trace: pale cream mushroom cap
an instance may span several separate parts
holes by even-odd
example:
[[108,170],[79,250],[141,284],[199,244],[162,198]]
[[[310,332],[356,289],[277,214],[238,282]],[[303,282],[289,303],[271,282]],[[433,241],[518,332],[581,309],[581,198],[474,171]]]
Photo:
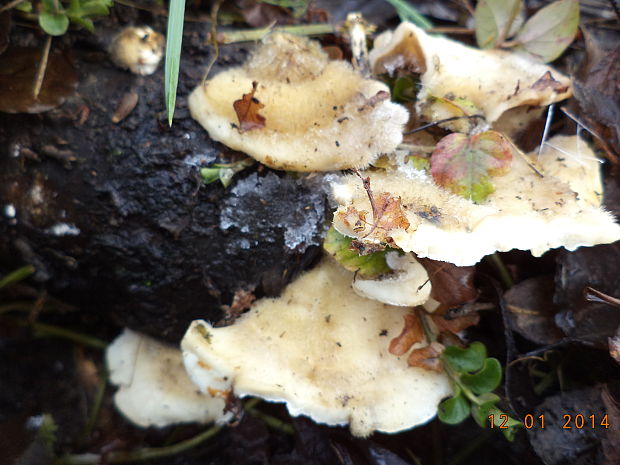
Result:
[[[520,156],[515,156],[508,174],[492,179],[495,190],[481,205],[457,196],[438,186],[425,173],[406,166],[390,172],[382,171],[363,173],[371,178],[371,187],[375,197],[385,192],[399,197],[410,226],[406,230],[398,228],[385,233],[393,240],[395,246],[418,256],[454,263],[459,266],[474,265],[487,254],[514,249],[530,250],[534,256],[539,256],[551,248],[564,247],[571,251],[579,247],[613,242],[620,239],[620,228],[611,214],[601,209],[601,194],[600,165],[588,145],[577,137],[560,136],[550,140],[538,161],[545,174],[543,178],[536,174]],[[368,197],[358,176],[348,175],[333,184],[334,197],[340,205],[334,217],[334,227],[343,234],[363,240],[371,225],[367,224],[364,229],[353,230],[349,207],[370,212]],[[372,214],[367,214],[367,223],[372,223]]]
[[189,422],[208,423],[215,421],[225,421],[232,415],[223,413],[225,405],[224,400],[199,391],[189,378],[184,368],[180,350],[133,331],[125,329],[106,350],[106,361],[111,383],[119,387],[114,397],[115,406],[132,422],[139,426],[146,427],[152,426],[161,427],[173,424]]
[[388,266],[395,272],[382,275],[374,279],[354,278],[352,287],[357,294],[368,299],[373,299],[386,304],[398,306],[406,306],[411,307],[425,304],[429,299],[431,291],[431,284],[428,274],[422,265],[410,254],[401,255],[397,252],[389,252],[385,254]]
[[333,425],[350,424],[352,433],[363,437],[374,431],[397,432],[426,422],[436,415],[439,400],[451,394],[450,382],[445,374],[407,366],[407,359],[391,355],[388,351],[389,341],[400,333],[407,308],[389,306],[360,297],[351,289],[352,273],[343,269],[327,256],[317,267],[301,276],[286,288],[280,298],[259,300],[232,326],[215,328],[203,321],[194,321],[181,343],[189,374],[203,391],[208,391],[210,378],[228,379],[237,396],[258,396],[270,401],[285,402],[292,416],[305,415],[318,422]]
[[[370,53],[371,68],[374,74],[394,73],[398,68],[421,74],[422,88],[418,95],[418,106],[424,105],[428,97],[461,97],[470,101],[485,114],[487,122],[491,123],[499,118],[506,110],[523,105],[544,106],[567,98],[572,94],[569,79],[549,66],[534,62],[524,55],[500,50],[479,50],[446,38],[428,35],[423,30],[408,22],[403,22],[393,31],[387,31],[378,36],[373,49]],[[548,72],[562,86],[567,88],[559,93],[550,86],[542,89],[531,87]]]
[[[324,171],[366,167],[381,154],[392,152],[401,141],[403,128],[409,116],[405,108],[390,102],[389,97],[373,103],[372,98],[389,90],[384,84],[363,77],[344,61],[330,61],[317,42],[291,35],[276,33],[269,36],[244,65],[222,72],[194,90],[188,100],[192,116],[209,132],[210,137],[236,150],[244,152],[271,168],[293,171]],[[263,128],[240,132],[238,119],[232,104],[252,90],[253,80],[259,83],[254,96],[265,106],[259,112],[266,120]]]

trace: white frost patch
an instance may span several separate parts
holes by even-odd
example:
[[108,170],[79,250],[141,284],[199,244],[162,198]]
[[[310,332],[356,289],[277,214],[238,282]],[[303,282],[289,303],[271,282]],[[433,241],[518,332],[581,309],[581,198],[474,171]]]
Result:
[[13,204],[6,204],[3,210],[5,218],[6,217],[11,219],[16,217],[16,210]]
[[81,230],[76,226],[72,224],[64,223],[57,223],[44,231],[48,234],[56,236],[76,236],[80,234]]

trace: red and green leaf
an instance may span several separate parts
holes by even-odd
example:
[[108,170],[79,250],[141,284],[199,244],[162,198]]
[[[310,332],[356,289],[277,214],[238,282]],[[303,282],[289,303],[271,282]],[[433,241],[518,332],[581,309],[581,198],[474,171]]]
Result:
[[494,190],[491,178],[505,174],[509,171],[511,165],[513,148],[510,142],[500,133],[493,131],[487,131],[482,133],[470,136],[460,133],[453,133],[440,140],[431,157],[431,174],[437,184],[448,189],[454,193],[478,203],[484,201]]

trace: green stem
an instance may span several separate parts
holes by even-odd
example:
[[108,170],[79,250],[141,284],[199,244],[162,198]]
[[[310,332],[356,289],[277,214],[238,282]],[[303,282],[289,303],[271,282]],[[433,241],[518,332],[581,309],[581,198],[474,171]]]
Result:
[[285,434],[293,435],[295,432],[293,426],[288,423],[254,408],[246,408],[246,412],[251,415],[261,420],[269,427],[277,431],[281,432]]
[[54,336],[69,340],[91,347],[104,350],[108,345],[106,341],[74,331],[53,325],[37,322],[30,323],[22,322],[25,325],[30,325],[35,332],[42,336]]
[[0,8],[0,13],[15,7],[27,0],[14,0],[1,7]]
[[514,282],[508,270],[500,256],[497,252],[496,252],[488,256],[491,261],[494,265],[500,274],[500,278],[505,288],[510,288],[514,286]]
[[32,274],[36,271],[35,267],[31,265],[27,265],[20,268],[12,272],[0,279],[0,289],[8,285],[22,280],[26,278]]
[[221,44],[227,44],[241,42],[257,41],[261,39],[272,31],[284,32],[294,34],[308,36],[328,34],[336,32],[336,28],[332,24],[322,23],[318,24],[299,25],[276,27],[271,27],[249,30],[240,30],[217,33],[217,42]]
[[133,451],[123,452],[112,452],[104,457],[99,454],[77,454],[64,456],[57,460],[56,465],[86,465],[102,463],[123,463],[137,461],[142,461],[154,459],[158,459],[175,455],[184,452],[217,435],[223,427],[219,425],[215,425],[205,431],[191,438],[169,446],[138,449]]
[[448,464],[449,465],[457,465],[462,462],[469,457],[479,448],[486,442],[489,440],[494,433],[494,430],[488,428],[484,429],[483,433],[476,435],[475,439],[472,441],[465,447],[458,452]]
[[94,429],[100,412],[104,397],[105,391],[107,385],[108,379],[107,372],[101,378],[97,387],[97,392],[96,392],[91,411],[84,429],[84,437],[88,438]]

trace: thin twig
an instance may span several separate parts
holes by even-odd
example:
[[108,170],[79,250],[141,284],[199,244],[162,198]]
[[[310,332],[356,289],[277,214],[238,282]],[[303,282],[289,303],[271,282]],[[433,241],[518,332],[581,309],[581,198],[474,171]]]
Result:
[[108,463],[108,464],[150,460],[173,456],[195,447],[219,433],[223,427],[219,425],[215,425],[199,434],[191,438],[172,445],[161,447],[145,448],[132,451],[113,452],[105,455],[95,454],[91,453],[68,455],[61,458],[57,461],[57,465],[87,465],[103,463]]
[[425,31],[430,34],[463,34],[470,35],[475,33],[475,29],[471,28],[463,27],[455,27],[446,26],[442,27],[433,27]]
[[443,123],[449,122],[461,119],[485,119],[485,116],[480,114],[473,114],[475,115],[470,115],[456,116],[443,119],[420,126],[404,133],[404,135],[408,135],[413,134],[431,127],[433,127]]
[[27,0],[14,0],[1,7],[0,8],[0,13],[2,13],[7,10],[11,9],[26,1]]
[[37,99],[41,90],[47,67],[48,61],[51,45],[52,37],[51,35],[47,35],[38,69],[35,80],[32,93],[34,98]]
[[217,38],[217,17],[220,7],[224,0],[218,0],[212,5],[211,16],[211,33],[209,38],[209,42],[213,45],[214,51],[202,79],[202,85],[204,86],[208,76],[213,66],[219,57],[219,46]]
[[306,36],[311,36],[335,33],[337,29],[334,25],[327,23],[318,23],[316,24],[307,24],[275,27],[269,26],[265,28],[245,30],[239,30],[217,33],[217,40],[219,44],[226,44],[244,42],[248,42],[260,40],[268,34],[272,32],[282,32]]

